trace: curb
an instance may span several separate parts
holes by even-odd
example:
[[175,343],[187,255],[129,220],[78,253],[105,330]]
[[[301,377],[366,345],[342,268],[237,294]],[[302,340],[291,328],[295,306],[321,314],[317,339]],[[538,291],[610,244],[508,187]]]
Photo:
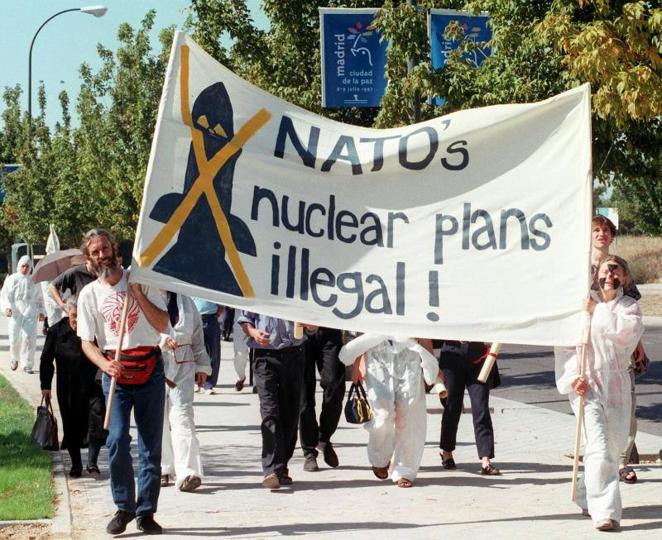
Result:
[[52,538],[72,538],[72,519],[70,497],[64,464],[62,455],[60,449],[56,452],[51,452],[51,458],[53,470],[53,481],[55,485],[56,496],[55,507],[55,514],[51,520],[51,530]]
[[645,328],[646,327],[662,327],[662,316],[643,316],[643,320]]

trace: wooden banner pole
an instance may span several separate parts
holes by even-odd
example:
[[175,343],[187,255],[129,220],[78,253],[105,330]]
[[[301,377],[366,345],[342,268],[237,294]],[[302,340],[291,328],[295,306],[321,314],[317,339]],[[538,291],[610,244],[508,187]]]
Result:
[[[124,304],[121,315],[120,324],[120,330],[118,338],[118,347],[116,348],[114,361],[119,361],[120,359],[122,348],[122,344],[126,328],[126,322],[128,314],[128,309],[131,297],[131,290],[127,278],[127,291]],[[106,407],[106,412],[104,420],[104,429],[108,430],[109,424],[110,423],[113,400],[117,382],[116,378],[114,376],[111,380]]]
[[[574,503],[576,499],[577,491],[577,484],[581,438],[581,433],[584,415],[585,401],[584,396],[580,396],[580,400],[577,414],[575,439],[574,456],[571,489],[571,499]],[[587,350],[588,345],[582,345],[580,365],[580,377],[584,377],[585,373]]]
[[477,380],[482,383],[486,382],[492,370],[495,363],[501,347],[501,343],[494,342],[491,346],[482,368],[478,376]]

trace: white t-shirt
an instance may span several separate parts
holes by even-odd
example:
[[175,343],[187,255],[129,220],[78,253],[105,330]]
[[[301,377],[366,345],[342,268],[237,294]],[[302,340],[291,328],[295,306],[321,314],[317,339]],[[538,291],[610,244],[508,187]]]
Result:
[[[121,319],[127,288],[126,272],[124,271],[121,279],[116,285],[111,286],[98,280],[93,281],[84,287],[79,295],[78,308],[77,335],[83,340],[93,342],[96,338],[98,346],[101,350],[114,350],[118,347]],[[127,324],[122,345],[124,349],[142,346],[158,346],[160,339],[160,334],[148,321],[135,298],[131,297],[127,317]],[[166,311],[166,305],[163,293],[159,290],[143,286],[143,292],[150,302],[160,309]]]

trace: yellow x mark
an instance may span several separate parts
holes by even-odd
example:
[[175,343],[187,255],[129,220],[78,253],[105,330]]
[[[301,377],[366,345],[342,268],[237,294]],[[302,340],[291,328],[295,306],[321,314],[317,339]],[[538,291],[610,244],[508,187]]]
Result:
[[184,123],[190,127],[193,147],[199,174],[187,194],[150,244],[139,257],[138,262],[141,267],[150,266],[180,229],[203,194],[206,196],[222,243],[226,251],[229,262],[243,295],[248,298],[254,296],[253,288],[243,266],[233,239],[227,218],[216,195],[213,184],[214,177],[231,156],[240,150],[253,135],[270,120],[271,114],[265,109],[261,109],[245,123],[227,144],[208,161],[206,157],[202,132],[194,127],[189,104],[189,46],[181,45],[181,69],[180,78],[181,112]]

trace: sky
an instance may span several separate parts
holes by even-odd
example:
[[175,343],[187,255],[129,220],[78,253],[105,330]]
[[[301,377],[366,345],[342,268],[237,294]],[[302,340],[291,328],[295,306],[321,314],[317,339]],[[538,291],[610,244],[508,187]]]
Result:
[[[47,97],[46,122],[52,126],[61,119],[60,108],[57,96],[62,89],[67,91],[71,101],[71,112],[75,120],[75,106],[80,84],[79,67],[84,62],[88,63],[95,72],[101,65],[96,49],[98,42],[115,52],[119,44],[116,36],[119,24],[126,22],[136,29],[149,9],[156,9],[156,18],[151,37],[152,46],[159,47],[158,36],[161,29],[171,25],[181,28],[187,16],[190,3],[186,0],[0,0],[0,93],[7,87],[19,83],[23,90],[21,108],[27,111],[28,62],[30,42],[40,25],[53,14],[65,9],[104,4],[109,9],[105,15],[99,18],[79,12],[72,12],[59,15],[44,26],[35,41],[32,56],[32,102],[33,116],[38,113],[37,89],[41,80],[46,85]],[[247,0],[258,26],[265,27],[266,19],[259,9],[259,0]],[[6,107],[0,99],[0,112]]]

